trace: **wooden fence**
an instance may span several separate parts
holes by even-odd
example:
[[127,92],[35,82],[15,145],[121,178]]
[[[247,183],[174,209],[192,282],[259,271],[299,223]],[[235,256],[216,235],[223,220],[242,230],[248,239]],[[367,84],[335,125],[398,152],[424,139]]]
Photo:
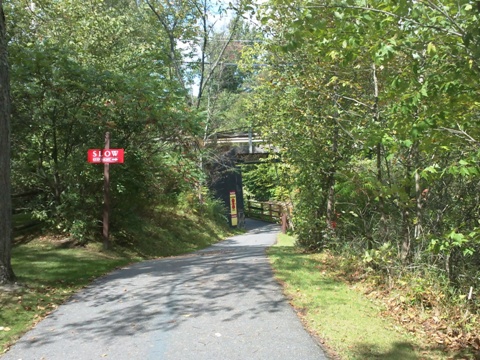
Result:
[[245,211],[245,216],[249,218],[259,219],[267,222],[278,223],[282,224],[282,232],[285,233],[288,228],[287,213],[287,208],[285,204],[276,202],[263,202],[252,200],[248,200],[246,204]]

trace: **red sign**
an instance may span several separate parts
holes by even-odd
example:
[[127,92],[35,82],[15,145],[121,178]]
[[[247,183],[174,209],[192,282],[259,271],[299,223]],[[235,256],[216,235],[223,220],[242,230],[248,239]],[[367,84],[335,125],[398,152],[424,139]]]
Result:
[[124,149],[88,149],[87,159],[89,163],[124,163]]

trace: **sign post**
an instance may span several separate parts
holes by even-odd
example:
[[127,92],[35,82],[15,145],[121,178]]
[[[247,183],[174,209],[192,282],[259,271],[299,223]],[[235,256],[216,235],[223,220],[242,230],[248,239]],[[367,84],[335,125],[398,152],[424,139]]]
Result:
[[109,190],[110,186],[110,182],[109,165],[112,163],[124,163],[124,149],[110,149],[110,132],[105,132],[105,144],[104,149],[89,149],[87,155],[87,160],[89,163],[104,164],[104,198],[103,221],[103,245],[104,249],[108,249],[110,247],[109,236],[109,225],[110,203],[110,194]]
[[124,149],[89,149],[87,155],[87,161],[90,163],[124,163]]
[[[109,217],[110,207],[109,186],[110,182],[109,175],[109,167],[110,163],[106,162],[104,164],[104,200],[103,223],[103,246],[105,250],[109,248],[110,244],[109,243]],[[110,133],[106,131],[105,138],[105,150],[110,150]]]

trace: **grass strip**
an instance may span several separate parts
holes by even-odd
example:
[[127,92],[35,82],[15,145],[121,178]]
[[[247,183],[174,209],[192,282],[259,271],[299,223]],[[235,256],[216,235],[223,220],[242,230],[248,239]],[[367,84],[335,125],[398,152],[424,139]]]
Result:
[[409,334],[402,328],[397,326],[394,321],[380,316],[381,309],[368,299],[336,276],[338,269],[333,268],[331,259],[326,261],[327,254],[307,254],[294,247],[295,238],[285,235],[280,235],[278,243],[268,251],[271,262],[277,277],[283,284],[285,293],[299,313],[306,326],[311,332],[319,337],[332,358],[363,360],[380,359],[397,360],[430,359],[439,359],[443,357],[441,353],[421,348],[414,337]]
[[104,253],[86,248],[63,249],[54,244],[41,241],[34,241],[26,245],[18,246],[13,249],[12,264],[15,271],[20,285],[12,287],[0,287],[0,354],[6,351],[15,340],[33,325],[55,309],[74,293],[89,283],[95,278],[107,273],[116,268],[132,262],[133,258]]

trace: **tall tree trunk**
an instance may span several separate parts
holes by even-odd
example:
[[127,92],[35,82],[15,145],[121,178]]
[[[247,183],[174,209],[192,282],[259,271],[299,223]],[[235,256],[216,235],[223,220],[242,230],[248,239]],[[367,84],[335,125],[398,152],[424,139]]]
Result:
[[338,123],[339,117],[338,110],[337,98],[335,98],[335,113],[333,119],[333,126],[332,149],[332,161],[327,180],[328,191],[327,200],[327,212],[326,210],[328,228],[334,232],[336,226],[335,205],[335,179],[337,167],[338,157],[338,147],[339,127]]
[[168,54],[170,62],[169,73],[170,79],[176,79],[185,89],[185,83],[181,68],[181,59],[178,59],[177,48],[177,44],[178,40],[175,35],[176,30],[178,25],[178,19],[168,19],[168,15],[163,14],[159,11],[157,11],[153,3],[147,0],[146,3],[155,15],[162,26],[169,40],[169,52]]
[[415,184],[416,206],[416,218],[414,230],[414,235],[415,239],[419,239],[421,237],[423,230],[423,196],[422,191],[423,191],[421,183],[421,179],[419,171],[420,161],[419,144],[418,140],[414,145],[414,160],[415,172],[414,176]]
[[3,1],[0,0],[0,284],[4,284],[12,282],[16,279],[11,266],[12,219],[11,187],[10,168],[10,115],[11,111],[10,104],[9,74],[8,65],[7,48],[5,22],[3,7]]
[[233,38],[236,34],[236,30],[240,19],[240,14],[237,13],[231,21],[231,28],[228,37],[220,48],[220,51],[217,56],[209,61],[210,65],[207,72],[207,66],[206,68],[208,57],[206,52],[207,50],[207,45],[211,31],[211,29],[208,29],[207,22],[208,18],[206,13],[207,7],[206,2],[203,9],[197,8],[201,15],[202,27],[202,37],[203,35],[201,50],[201,64],[200,69],[201,69],[198,94],[197,96],[196,109],[199,109],[202,101],[205,90],[208,86],[215,72],[224,58],[224,55]]
[[[418,230],[417,225],[421,226],[420,219],[417,218],[413,236],[412,237],[411,216],[412,209],[411,205],[413,186],[415,186],[415,191],[419,192],[419,177],[417,171],[415,171],[414,183],[412,182],[411,177],[413,167],[417,168],[419,145],[418,140],[415,140],[408,153],[406,158],[405,169],[405,184],[404,189],[406,201],[403,205],[402,214],[403,236],[400,253],[401,258],[404,262],[408,262],[413,253],[413,239],[417,237],[416,231]],[[416,216],[421,215],[421,211],[417,206],[415,213]]]
[[404,191],[406,195],[406,202],[402,206],[402,239],[400,251],[400,256],[402,261],[406,262],[410,254],[411,248],[411,242],[410,219],[410,203],[409,205],[411,187],[409,179],[408,179],[411,175],[410,171],[410,167],[408,164],[406,167],[405,173],[407,183],[404,188]]
[[[383,149],[381,141],[379,141],[376,146],[376,156],[377,178],[378,185],[380,188],[378,199],[379,199],[378,209],[380,213],[380,234],[387,236],[386,218],[385,211],[385,202],[383,194],[383,176],[382,169]],[[373,113],[374,121],[379,124],[381,120],[379,110],[378,108],[379,98],[378,82],[376,69],[376,65],[374,63],[372,66],[373,73],[374,95],[374,100]],[[372,241],[368,241],[367,246],[368,249],[372,249],[373,247]]]
[[61,186],[59,168],[58,152],[57,130],[56,119],[56,115],[54,111],[52,123],[53,127],[52,132],[53,130],[53,141],[52,158],[54,163],[53,176],[53,189],[56,206],[61,204]]
[[335,180],[337,165],[338,160],[336,154],[338,150],[338,136],[339,132],[337,124],[335,125],[334,130],[332,145],[332,151],[334,155],[328,176],[328,185],[327,208],[326,214],[327,216],[328,228],[333,231],[335,228],[335,219],[336,221],[335,212]]

